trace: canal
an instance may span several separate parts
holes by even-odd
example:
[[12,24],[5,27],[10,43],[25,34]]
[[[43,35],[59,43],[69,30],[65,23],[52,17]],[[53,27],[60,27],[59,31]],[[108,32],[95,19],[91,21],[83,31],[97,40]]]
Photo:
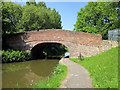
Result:
[[59,62],[59,60],[53,59],[52,60],[50,59],[51,60],[47,59],[48,60],[43,59],[41,60],[34,60],[22,62],[8,63],[2,64],[2,88],[29,88],[33,87],[34,84],[41,81],[45,80],[49,79],[48,78],[52,73],[54,69],[57,65]]

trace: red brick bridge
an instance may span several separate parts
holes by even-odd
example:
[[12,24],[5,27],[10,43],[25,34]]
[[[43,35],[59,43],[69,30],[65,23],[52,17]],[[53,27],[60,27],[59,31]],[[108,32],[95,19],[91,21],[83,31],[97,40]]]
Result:
[[23,33],[19,33],[15,35],[13,35],[7,38],[7,42],[6,42],[7,44],[15,49],[24,50],[33,50],[31,49],[39,44],[40,45],[42,45],[44,43],[58,43],[63,45],[67,47],[70,53],[70,56],[75,57],[80,55],[80,53],[84,56],[89,56],[98,54],[100,51],[100,47],[102,42],[102,38],[101,35],[95,34],[86,33],[82,32],[78,32],[65,30],[54,29],[52,29],[47,30],[34,31]]

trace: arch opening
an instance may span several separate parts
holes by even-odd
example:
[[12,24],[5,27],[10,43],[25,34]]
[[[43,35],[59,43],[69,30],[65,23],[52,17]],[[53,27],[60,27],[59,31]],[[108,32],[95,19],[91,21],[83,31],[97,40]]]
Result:
[[57,42],[54,43],[48,42],[46,43],[41,43],[34,46],[31,51],[31,55],[33,59],[59,59],[63,57],[66,51],[67,53],[68,49],[65,45],[64,45],[60,43],[55,43]]

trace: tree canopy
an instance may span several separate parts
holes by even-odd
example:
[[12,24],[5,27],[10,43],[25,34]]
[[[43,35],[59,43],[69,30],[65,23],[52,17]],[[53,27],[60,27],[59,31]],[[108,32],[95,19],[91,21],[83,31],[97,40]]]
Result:
[[22,6],[18,4],[11,2],[2,2],[2,24],[3,34],[10,33],[20,32],[27,31],[35,30],[46,29],[60,29],[62,28],[61,23],[61,17],[60,15],[55,9],[47,8],[46,4],[43,2],[37,2],[39,3],[27,1],[26,4],[27,5]]
[[13,2],[7,2],[5,3],[1,3],[3,4],[2,11],[2,27],[3,33],[12,32],[16,32],[19,26],[20,20],[21,16],[22,18],[22,12],[21,14],[22,10],[22,9],[20,5],[12,3]]
[[120,3],[116,2],[89,2],[88,5],[87,5],[83,8],[81,8],[81,9],[78,13],[76,24],[74,26],[74,30],[77,31],[81,31],[91,33],[101,34],[103,38],[103,39],[107,39],[108,30],[111,30],[116,28],[120,28],[118,14],[119,14],[116,9],[118,6],[120,9]]

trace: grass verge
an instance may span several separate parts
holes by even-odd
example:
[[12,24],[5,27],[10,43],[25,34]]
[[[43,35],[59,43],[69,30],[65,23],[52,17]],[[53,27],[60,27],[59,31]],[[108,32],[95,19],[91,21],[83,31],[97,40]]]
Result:
[[62,80],[63,81],[67,74],[67,67],[64,65],[59,64],[55,69],[53,73],[49,78],[47,81],[45,81],[39,82],[35,84],[34,88],[58,88],[61,84]]
[[76,58],[71,58],[71,60],[85,67],[89,72],[92,79],[93,85],[96,88],[118,88],[118,47],[114,48],[113,48],[98,55],[90,57],[85,58],[81,61]]

